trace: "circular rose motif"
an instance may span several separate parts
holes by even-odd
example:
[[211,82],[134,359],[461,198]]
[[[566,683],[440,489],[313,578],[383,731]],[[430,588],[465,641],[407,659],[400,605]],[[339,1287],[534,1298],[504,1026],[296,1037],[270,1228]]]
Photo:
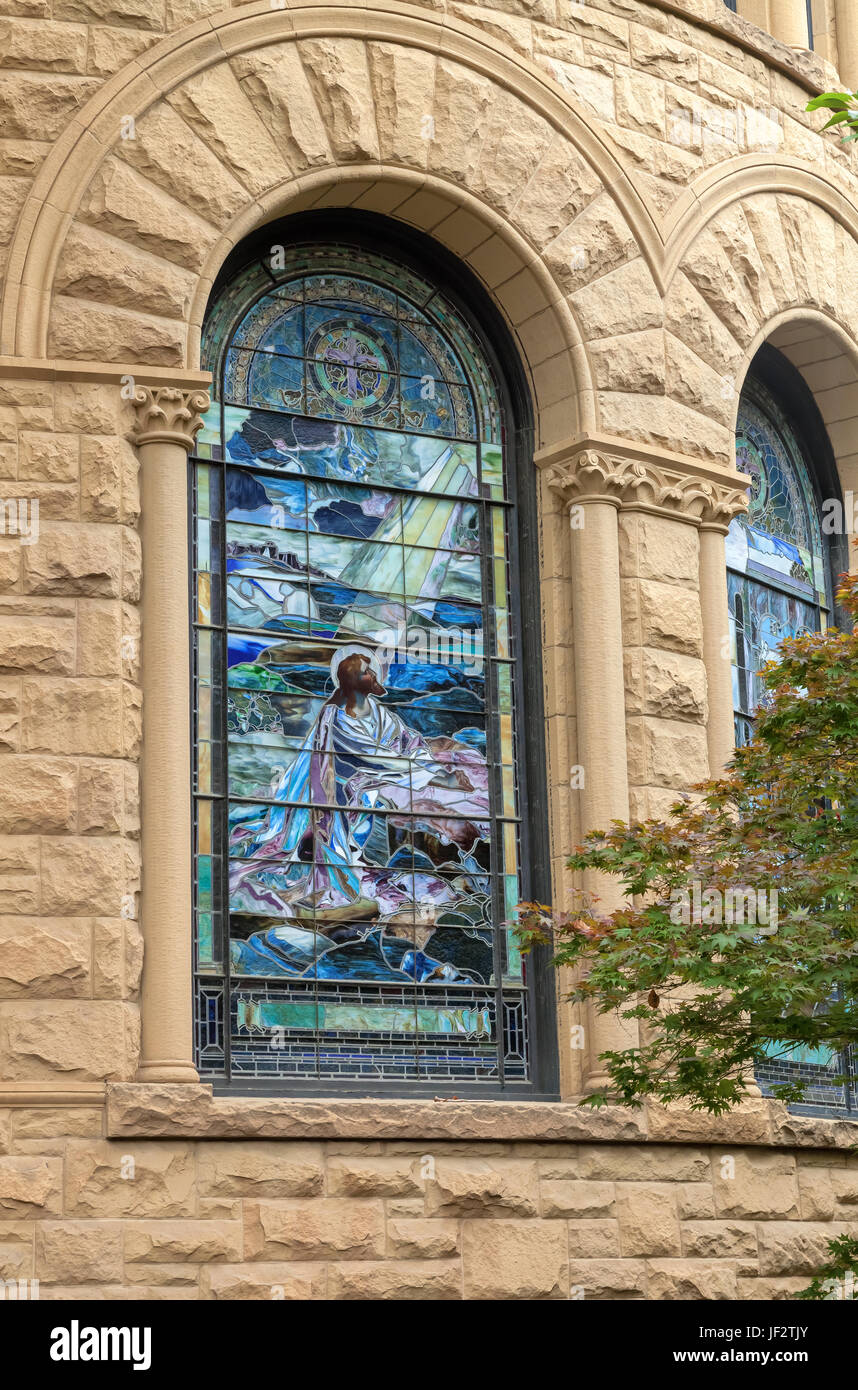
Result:
[[322,324],[311,336],[307,344],[308,376],[314,388],[350,413],[374,414],[386,406],[396,392],[396,380],[393,361],[383,340],[364,325],[345,319],[335,319]]

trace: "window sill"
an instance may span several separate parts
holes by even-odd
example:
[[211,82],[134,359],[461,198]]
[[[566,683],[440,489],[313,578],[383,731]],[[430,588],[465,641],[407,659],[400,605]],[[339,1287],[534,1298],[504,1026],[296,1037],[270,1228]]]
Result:
[[210,1085],[156,1085],[140,1083],[112,1083],[107,1086],[107,1136],[111,1138],[299,1139],[374,1141],[407,1140],[464,1142],[737,1144],[760,1147],[852,1149],[857,1140],[854,1122],[789,1115],[784,1105],[759,1097],[729,1116],[715,1117],[648,1104],[636,1112],[612,1106],[597,1112],[581,1106],[575,1098],[560,1102],[528,1102],[394,1099],[306,1099],[290,1097],[215,1097]]

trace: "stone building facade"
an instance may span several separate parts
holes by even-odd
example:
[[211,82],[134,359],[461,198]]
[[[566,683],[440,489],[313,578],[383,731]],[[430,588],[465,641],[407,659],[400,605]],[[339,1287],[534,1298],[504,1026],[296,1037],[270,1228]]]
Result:
[[804,108],[811,95],[858,78],[858,23],[853,0],[813,0],[814,52],[803,0],[669,0],[498,0],[494,3],[233,3],[219,0],[0,0],[0,268],[0,463],[5,519],[0,570],[0,1277],[39,1281],[40,1298],[789,1299],[822,1260],[827,1236],[858,1229],[858,1166],[849,1122],[792,1115],[761,1096],[721,1122],[669,1111],[582,1113],[574,1100],[598,1081],[598,1054],[628,1035],[615,1023],[556,1007],[557,1096],[536,1099],[228,1093],[198,1079],[192,1023],[187,467],[212,380],[201,368],[200,337],[211,288],[232,250],[266,223],[317,210],[376,214],[399,231],[429,238],[469,271],[506,324],[530,398],[536,480],[551,893],[560,904],[569,890],[564,858],[583,831],[618,817],[660,815],[679,791],[722,767],[733,743],[724,534],[747,497],[733,448],[738,401],[752,361],[766,344],[799,370],[824,424],[844,495],[858,481],[858,163]]

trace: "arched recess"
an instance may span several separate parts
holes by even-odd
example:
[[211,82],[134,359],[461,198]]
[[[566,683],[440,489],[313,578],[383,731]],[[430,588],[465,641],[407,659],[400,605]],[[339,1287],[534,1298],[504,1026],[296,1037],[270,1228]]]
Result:
[[[740,393],[754,355],[766,341],[782,351],[800,368],[814,393],[820,391],[819,408],[829,430],[844,489],[849,487],[851,403],[840,396],[821,394],[854,384],[858,345],[858,219],[840,192],[824,179],[795,166],[777,165],[765,181],[757,160],[729,173],[710,173],[701,181],[699,206],[674,225],[668,250],[669,279],[664,306],[668,390],[673,397],[712,422],[722,446],[724,466],[733,466],[736,415]],[[827,360],[830,368],[816,367]]]
[[[858,346],[838,325],[812,315],[799,317],[790,316],[772,329],[766,341],[798,369],[812,395],[824,433],[813,453],[822,500],[843,503],[843,532],[832,534],[836,542],[832,559],[836,572],[858,571],[855,546],[856,532],[854,509],[848,502],[858,491]],[[830,462],[836,471],[836,480],[830,479]]]
[[596,335],[576,328],[575,294],[620,266],[637,262],[649,287],[658,283],[661,238],[606,137],[596,133],[557,84],[535,65],[460,20],[387,8],[291,6],[281,9],[262,3],[223,13],[172,35],[116,75],[80,112],[46,160],[18,222],[5,294],[2,347],[14,356],[107,361],[195,368],[193,320],[225,245],[271,217],[307,207],[359,203],[430,231],[479,274],[516,330],[537,391],[540,443],[549,444],[598,421],[582,339]]

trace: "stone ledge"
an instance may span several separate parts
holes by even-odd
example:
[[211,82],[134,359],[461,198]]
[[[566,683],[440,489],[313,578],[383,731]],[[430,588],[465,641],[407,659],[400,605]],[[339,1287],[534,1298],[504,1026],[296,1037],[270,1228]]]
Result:
[[790,1116],[781,1103],[754,1099],[733,1114],[717,1118],[680,1109],[647,1104],[640,1112],[614,1107],[592,1112],[575,1102],[434,1101],[415,1099],[306,1099],[291,1097],[215,1097],[210,1085],[155,1085],[136,1083],[107,1084],[107,1137],[383,1140],[566,1143],[738,1144],[743,1146],[846,1150],[858,1143],[858,1129],[851,1122]]

